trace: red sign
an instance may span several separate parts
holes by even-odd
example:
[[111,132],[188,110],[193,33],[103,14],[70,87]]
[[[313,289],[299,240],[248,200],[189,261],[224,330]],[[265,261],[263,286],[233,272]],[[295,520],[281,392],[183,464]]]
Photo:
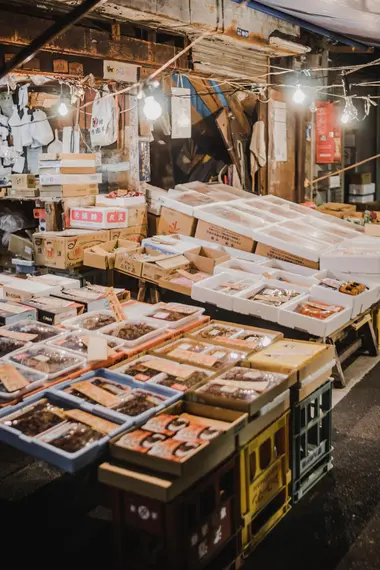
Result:
[[338,109],[333,103],[325,101],[318,101],[316,115],[316,163],[323,164],[338,162],[342,161],[341,128],[339,122]]

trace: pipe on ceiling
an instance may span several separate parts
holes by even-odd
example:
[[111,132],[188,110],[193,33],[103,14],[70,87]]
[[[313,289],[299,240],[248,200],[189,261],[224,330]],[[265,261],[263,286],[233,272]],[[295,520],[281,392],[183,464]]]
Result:
[[67,30],[82,18],[95,8],[106,2],[108,0],[85,0],[71,11],[64,15],[59,17],[54,23],[28,45],[22,49],[10,60],[3,65],[0,69],[0,80],[9,73],[28,62],[48,43],[52,41]]
[[[344,36],[311,23],[275,8],[270,7],[254,0],[251,0],[245,3],[249,8],[254,9],[267,15],[280,19],[314,33],[328,38],[334,41],[339,42],[357,49],[363,50],[368,48],[368,46],[348,37]],[[246,0],[232,0],[237,4],[241,4]]]

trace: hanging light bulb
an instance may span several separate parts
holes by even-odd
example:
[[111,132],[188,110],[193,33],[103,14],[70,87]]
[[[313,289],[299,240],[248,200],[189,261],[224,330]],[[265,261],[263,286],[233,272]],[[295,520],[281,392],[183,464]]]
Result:
[[159,102],[157,102],[155,98],[152,96],[146,96],[144,104],[143,111],[147,119],[153,121],[157,120],[162,114],[162,107]]
[[358,112],[357,108],[353,105],[352,97],[346,97],[345,102],[345,106],[343,112],[341,116],[341,123],[344,124],[348,124],[355,120],[358,120]]
[[302,104],[304,101],[306,97],[305,93],[302,91],[301,86],[299,83],[296,85],[296,89],[293,95],[293,101],[297,104]]
[[67,106],[65,102],[61,100],[61,101],[59,105],[58,110],[59,115],[63,117],[67,115],[69,111]]

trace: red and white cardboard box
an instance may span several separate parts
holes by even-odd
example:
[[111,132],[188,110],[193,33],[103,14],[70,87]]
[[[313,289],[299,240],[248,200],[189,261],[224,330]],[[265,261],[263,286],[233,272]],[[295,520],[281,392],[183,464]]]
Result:
[[70,228],[97,229],[111,229],[125,227],[129,227],[129,213],[128,209],[107,207],[75,207],[70,210]]

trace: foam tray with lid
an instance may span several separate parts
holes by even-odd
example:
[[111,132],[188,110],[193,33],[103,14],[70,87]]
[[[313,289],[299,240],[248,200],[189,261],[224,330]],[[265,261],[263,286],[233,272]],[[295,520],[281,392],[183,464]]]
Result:
[[34,370],[47,374],[48,380],[53,380],[61,376],[63,377],[73,371],[81,368],[85,368],[87,360],[76,353],[63,350],[55,347],[49,346],[44,343],[38,343],[26,348],[23,348],[7,355],[4,360],[21,365],[29,369]]
[[104,328],[102,332],[123,342],[126,347],[133,348],[143,344],[156,337],[165,333],[167,325],[158,322],[154,324],[143,319],[139,320],[129,320],[117,323]]
[[144,319],[155,324],[163,324],[168,328],[180,328],[200,318],[205,311],[205,308],[171,302],[167,303],[162,302],[154,305],[150,311],[145,314]]
[[237,294],[250,289],[254,286],[256,282],[260,280],[261,275],[248,275],[243,278],[240,274],[218,273],[218,274],[193,284],[191,294],[192,299],[202,302],[209,303],[228,310],[233,310],[234,298]]
[[0,360],[0,402],[5,404],[27,394],[27,393],[37,389],[44,385],[48,378],[47,374],[42,373],[38,371],[26,368],[15,363],[12,364],[28,383],[26,386],[20,389],[10,391],[4,386],[2,374],[6,373],[3,369],[2,365],[5,364],[5,365],[10,363],[4,360]]
[[[116,417],[121,421],[129,421],[134,424],[144,421],[162,409],[182,398],[182,393],[167,387],[156,384],[148,384],[137,381],[119,372],[106,369],[99,369],[90,372],[73,380],[66,381],[51,388],[50,392],[61,394],[64,393],[66,398],[71,401],[76,405],[85,402],[89,409],[94,413],[100,413],[111,420]],[[76,385],[83,382],[92,384],[94,380],[100,380],[111,385],[108,395],[119,393],[118,386],[121,386],[119,401],[110,406],[103,405],[92,398],[97,398],[97,394],[91,394],[91,391],[85,391],[88,396],[80,394],[76,388]],[[121,412],[116,409],[127,397],[127,401],[132,400],[131,396],[137,391],[136,396],[140,393],[152,397],[152,401],[157,396],[157,404],[138,414],[128,414],[125,412]],[[121,392],[124,387],[126,393],[122,394]],[[99,394],[100,398],[103,394]],[[74,394],[69,392],[74,391]]]
[[81,330],[74,330],[68,331],[59,337],[49,340],[47,344],[57,348],[59,348],[80,354],[84,357],[87,357],[88,349],[88,344],[87,339],[90,337],[98,337],[105,338],[107,341],[108,348],[114,351],[123,350],[124,344],[122,340],[118,338],[109,336],[102,333],[89,331],[85,329]]
[[101,331],[112,324],[116,323],[116,319],[114,313],[109,310],[104,310],[102,311],[92,311],[79,316],[74,318],[63,321],[62,326],[68,329],[85,329],[91,331]]
[[[49,390],[45,390],[35,395],[28,397],[21,403],[5,409],[0,412],[0,440],[34,457],[41,459],[66,471],[72,473],[77,471],[101,457],[110,439],[131,426],[131,420],[122,421],[116,416],[109,420],[109,415],[105,416],[97,412],[93,413],[90,406],[85,403],[75,404],[62,393],[58,394]],[[83,428],[90,425],[82,420],[81,411],[92,415],[84,417],[86,422],[91,419],[94,426],[99,422],[97,433],[100,439],[90,442],[78,450],[70,452],[52,444],[62,434],[61,430],[65,431],[79,422]],[[39,430],[36,421],[28,427],[28,435],[17,428],[18,415],[29,412],[33,413],[33,406],[42,405],[47,399],[48,410],[56,407],[60,409],[59,416],[49,413],[39,420],[46,425]],[[74,411],[75,417],[68,417],[64,413]]]
[[253,275],[260,275],[265,271],[265,267],[262,266],[263,261],[256,262],[252,262],[240,259],[231,259],[220,264],[215,265],[214,271],[214,275],[221,273],[226,273],[237,274],[241,276],[241,278],[247,278]]
[[219,226],[231,231],[250,238],[253,238],[253,229],[261,229],[269,226],[269,224],[258,217],[249,215],[248,213],[237,210],[229,203],[223,203],[202,207],[197,209],[195,213],[195,217],[200,220]]
[[193,366],[176,362],[167,357],[160,357],[154,354],[148,354],[136,358],[117,368],[117,373],[122,373],[130,378],[150,385],[152,383],[169,387],[182,393],[212,377],[215,372],[198,366]]

